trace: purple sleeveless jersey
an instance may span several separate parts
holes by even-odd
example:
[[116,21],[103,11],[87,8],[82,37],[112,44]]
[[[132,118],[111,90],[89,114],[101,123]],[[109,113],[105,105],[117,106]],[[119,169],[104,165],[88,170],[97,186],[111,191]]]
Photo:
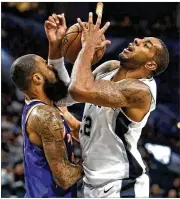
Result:
[[[54,198],[67,197],[65,198],[72,197],[76,197],[76,185],[73,186],[67,190],[66,191],[56,185],[53,179],[53,177],[49,166],[44,153],[43,149],[42,149],[30,142],[27,131],[26,130],[26,116],[30,108],[35,105],[40,104],[45,104],[45,103],[38,100],[34,100],[30,102],[31,103],[25,105],[23,110],[22,119],[22,130],[24,137],[23,155],[24,161],[24,171],[26,188],[26,192],[25,197],[28,198]],[[63,121],[66,131],[66,133],[64,139],[68,154],[68,158],[71,163],[72,161],[73,153],[73,149],[71,141],[69,141],[70,135],[70,129],[62,116]]]

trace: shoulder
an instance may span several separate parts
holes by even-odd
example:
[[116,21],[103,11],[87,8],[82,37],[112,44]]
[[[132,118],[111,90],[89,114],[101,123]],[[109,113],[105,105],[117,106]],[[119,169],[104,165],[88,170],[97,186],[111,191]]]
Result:
[[47,131],[49,130],[47,129],[55,130],[53,131],[64,129],[63,122],[60,113],[57,109],[47,105],[39,105],[34,108],[31,113],[28,120],[28,126],[31,126],[31,130],[32,128],[36,133],[41,134],[46,130]]
[[126,98],[127,103],[131,105],[134,104],[138,104],[138,107],[147,107],[147,104],[150,104],[151,100],[151,93],[149,89],[148,85],[147,85],[143,82],[137,79],[127,78],[128,79],[124,79],[118,82],[116,82],[120,85],[118,86],[120,91],[125,98]]
[[60,112],[53,107],[47,105],[41,104],[43,105],[39,105],[35,107],[32,111],[30,115],[30,119],[34,117],[40,120],[46,120],[47,118],[47,117],[55,115]]
[[110,72],[120,67],[120,61],[116,60],[111,60],[106,62],[105,62],[96,68],[93,72],[94,77],[96,77],[102,74]]
[[110,65],[110,68],[108,69],[114,69],[118,67],[120,67],[120,61],[116,60],[111,60],[106,62],[104,62]]
[[121,84],[121,87],[125,89],[132,88],[136,89],[137,90],[142,90],[146,92],[147,91],[149,91],[149,89],[148,85],[138,79],[131,78],[127,78],[127,79],[120,80],[118,83],[120,86]]

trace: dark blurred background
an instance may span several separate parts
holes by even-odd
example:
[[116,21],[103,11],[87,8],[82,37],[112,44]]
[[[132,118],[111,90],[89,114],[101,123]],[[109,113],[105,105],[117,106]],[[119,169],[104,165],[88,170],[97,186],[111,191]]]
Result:
[[[158,86],[157,107],[152,113],[145,128],[143,130],[138,146],[144,160],[149,169],[151,191],[150,196],[155,198],[158,197],[167,197],[171,198],[180,197],[180,122],[180,115],[179,100],[180,90],[179,81],[180,75],[179,71],[180,65],[180,3],[174,3],[166,2],[160,3],[150,2],[146,3],[140,2],[133,3],[119,2],[110,3],[106,2],[104,5],[103,22],[110,21],[111,25],[105,36],[113,42],[107,49],[105,55],[99,63],[92,67],[93,69],[103,62],[111,59],[115,60],[120,51],[131,41],[136,37],[140,38],[150,36],[157,37],[163,40],[167,46],[170,54],[170,63],[166,72],[155,78]],[[23,197],[25,192],[24,185],[24,176],[22,160],[23,153],[22,149],[23,141],[23,137],[21,131],[21,115],[24,102],[24,97],[12,84],[9,73],[10,66],[15,59],[22,55],[30,53],[37,54],[47,59],[48,51],[48,43],[45,34],[43,25],[45,20],[54,12],[60,14],[64,12],[67,20],[68,27],[76,23],[76,18],[79,17],[87,22],[88,12],[92,11],[95,12],[96,6],[96,2],[68,3],[62,3],[14,2],[5,2],[1,4],[1,72],[1,92],[1,121],[1,140],[2,144],[1,153],[1,163],[2,167],[1,174],[1,184],[2,188],[1,193],[2,197]],[[84,104],[78,104],[68,108],[77,118],[81,120]],[[77,157],[79,157],[81,152],[78,144],[76,144],[75,151]],[[72,65],[66,60],[66,66],[70,75],[72,69]],[[78,183],[78,197],[82,196],[80,191],[81,183]]]

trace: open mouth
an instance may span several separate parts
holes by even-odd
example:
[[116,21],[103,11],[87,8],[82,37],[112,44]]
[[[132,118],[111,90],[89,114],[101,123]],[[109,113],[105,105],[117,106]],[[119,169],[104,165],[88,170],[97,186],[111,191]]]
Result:
[[128,47],[124,49],[124,52],[129,53],[134,51],[134,47],[131,42]]

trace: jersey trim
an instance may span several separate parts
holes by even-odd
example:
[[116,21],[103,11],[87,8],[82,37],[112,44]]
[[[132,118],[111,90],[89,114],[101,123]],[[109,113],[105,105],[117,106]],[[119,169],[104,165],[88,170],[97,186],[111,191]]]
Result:
[[129,121],[121,111],[120,111],[117,117],[116,121],[115,132],[118,137],[122,140],[125,147],[126,152],[129,163],[129,177],[132,178],[136,178],[143,174],[143,169],[132,154],[131,153],[128,148],[128,144],[126,140],[125,135],[128,132],[129,128],[130,123],[131,125],[131,121]]
[[136,179],[123,179],[122,182],[120,193],[120,198],[135,198],[135,187]]

